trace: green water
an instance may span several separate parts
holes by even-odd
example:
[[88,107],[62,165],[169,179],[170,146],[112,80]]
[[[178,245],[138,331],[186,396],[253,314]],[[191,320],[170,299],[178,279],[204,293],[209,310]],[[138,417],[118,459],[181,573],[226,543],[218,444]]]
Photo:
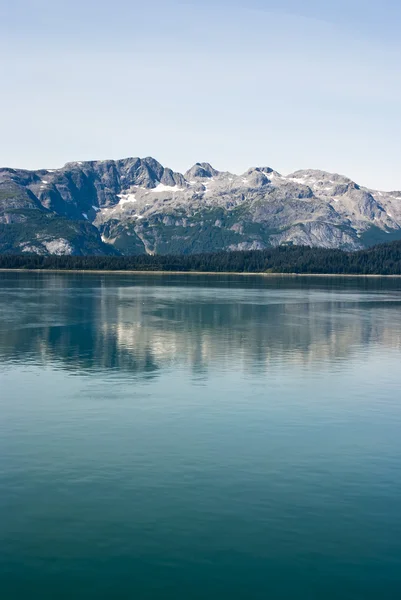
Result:
[[378,600],[401,598],[401,280],[267,278],[1,273],[0,282],[0,599],[226,599]]

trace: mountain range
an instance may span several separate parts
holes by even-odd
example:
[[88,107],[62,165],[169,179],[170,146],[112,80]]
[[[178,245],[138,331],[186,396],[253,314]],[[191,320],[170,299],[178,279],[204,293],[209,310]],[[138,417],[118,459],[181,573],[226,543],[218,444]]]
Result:
[[197,163],[184,174],[167,169],[152,157],[97,161],[72,162],[59,169],[44,169],[33,171],[9,168],[0,168],[0,252],[69,255],[134,254],[189,254],[222,250],[241,250],[260,249],[286,244],[357,250],[381,242],[401,239],[401,191],[375,191],[359,185],[347,177],[318,170],[301,170],[285,176],[269,167],[254,167],[240,175],[218,171],[208,163]]

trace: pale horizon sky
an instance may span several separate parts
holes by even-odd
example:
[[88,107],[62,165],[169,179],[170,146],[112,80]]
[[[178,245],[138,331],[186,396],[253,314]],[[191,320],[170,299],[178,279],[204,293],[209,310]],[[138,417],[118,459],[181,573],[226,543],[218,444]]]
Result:
[[150,155],[169,167],[182,172],[198,161],[208,161],[218,169],[241,173],[251,166],[270,166],[285,174],[301,168],[316,168],[345,174],[362,185],[385,190],[401,190],[401,68],[401,4],[395,1],[347,0],[332,2],[284,0],[206,0],[202,3],[169,0],[149,2],[89,0],[62,2],[55,0],[0,0],[0,63],[3,87],[0,95],[1,125],[0,165],[25,168],[55,168],[74,160],[88,160]]

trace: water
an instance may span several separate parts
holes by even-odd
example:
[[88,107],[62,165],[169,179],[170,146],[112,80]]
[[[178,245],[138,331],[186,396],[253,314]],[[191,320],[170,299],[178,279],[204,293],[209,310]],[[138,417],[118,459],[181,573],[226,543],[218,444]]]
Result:
[[0,583],[1,599],[107,598],[164,599],[392,599],[401,595],[401,371],[401,280],[355,279],[165,276],[1,273],[0,280]]

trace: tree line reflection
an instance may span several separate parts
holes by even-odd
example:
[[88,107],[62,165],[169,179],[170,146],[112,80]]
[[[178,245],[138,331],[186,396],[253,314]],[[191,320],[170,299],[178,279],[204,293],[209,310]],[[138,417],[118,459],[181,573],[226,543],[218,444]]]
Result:
[[51,363],[74,372],[104,370],[136,375],[155,376],[164,369],[181,367],[204,373],[214,369],[268,370],[272,364],[325,365],[329,361],[346,359],[362,349],[366,351],[373,345],[379,344],[389,349],[401,349],[400,284],[395,280],[325,280],[242,278],[146,277],[86,276],[62,274],[8,274],[0,279],[0,355],[4,369],[9,362],[44,365]]

